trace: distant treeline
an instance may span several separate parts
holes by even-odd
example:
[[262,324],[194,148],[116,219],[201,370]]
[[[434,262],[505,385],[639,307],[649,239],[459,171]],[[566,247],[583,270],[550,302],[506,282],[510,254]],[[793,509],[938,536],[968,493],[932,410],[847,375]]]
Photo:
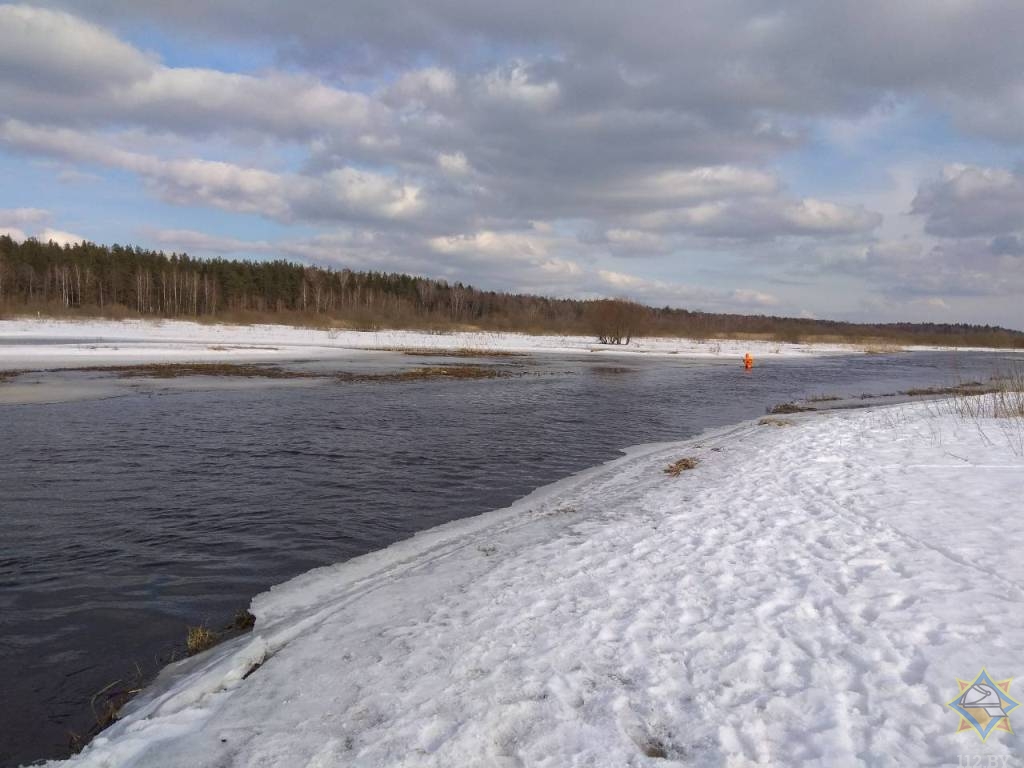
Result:
[[1024,333],[996,327],[959,324],[859,324],[797,318],[693,312],[684,309],[647,307],[624,300],[588,301],[482,291],[463,284],[399,274],[326,269],[280,260],[260,262],[197,258],[122,246],[105,246],[88,243],[66,246],[29,239],[21,243],[0,235],[0,313],[40,312],[53,315],[99,315],[111,317],[154,317],[277,322],[322,326],[335,325],[362,328],[474,328],[542,333],[592,334],[611,344],[641,335],[768,338],[780,341],[827,340],[867,343],[933,344],[967,346],[1024,347]]

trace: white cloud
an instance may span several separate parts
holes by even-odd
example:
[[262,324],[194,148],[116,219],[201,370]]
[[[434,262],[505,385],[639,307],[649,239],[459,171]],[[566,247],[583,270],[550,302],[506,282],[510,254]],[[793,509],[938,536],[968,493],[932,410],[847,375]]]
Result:
[[477,233],[435,237],[428,241],[429,246],[438,253],[481,258],[501,258],[535,260],[547,257],[551,243],[551,236],[514,232],[481,231]]
[[387,108],[364,94],[330,87],[310,75],[271,71],[258,76],[201,68],[169,67],[96,26],[68,14],[33,7],[0,5],[0,93],[7,115],[66,123],[116,123],[130,121],[154,130],[198,133],[234,131],[269,134],[286,140],[326,134],[356,137],[386,132]]
[[521,105],[534,109],[543,110],[552,107],[559,100],[560,88],[558,82],[550,81],[536,82],[532,80],[527,66],[520,61],[509,66],[496,69],[484,75],[481,82],[485,94],[494,101]]
[[981,235],[996,236],[1024,230],[1024,175],[999,168],[982,167],[964,164],[952,164],[944,168],[939,179],[922,184],[912,204],[912,211],[925,217],[925,230],[932,234],[945,237],[968,237]]
[[616,253],[633,254],[650,254],[663,253],[669,249],[669,242],[667,238],[660,234],[628,228],[613,228],[606,231],[604,237],[612,251]]
[[45,228],[35,237],[42,242],[53,242],[59,245],[73,245],[84,241],[85,239],[80,235],[56,229],[49,228]]
[[778,187],[778,180],[771,174],[758,170],[726,165],[714,167],[701,167],[685,170],[676,169],[659,171],[636,178],[626,179],[608,191],[608,196],[626,202],[635,201],[662,206],[688,201],[711,200],[737,196],[765,195],[775,192]]
[[204,204],[227,210],[257,214],[283,220],[329,220],[363,217],[398,219],[416,215],[424,207],[419,187],[375,173],[349,168],[334,169],[319,176],[279,173],[222,162],[199,159],[181,159],[167,160],[110,146],[103,138],[64,129],[37,128],[18,121],[9,120],[0,124],[0,141],[26,151],[131,171],[137,174],[164,199],[180,205]]
[[860,206],[845,206],[812,198],[793,200],[778,196],[718,201],[635,216],[633,221],[638,228],[682,232],[714,238],[767,239],[786,236],[825,237],[867,233],[879,226],[882,220],[881,216]]
[[438,167],[447,174],[454,176],[464,176],[471,172],[471,168],[467,158],[463,152],[455,152],[453,153],[440,153],[437,159]]
[[667,304],[676,306],[685,305],[720,311],[746,311],[776,306],[780,303],[778,297],[764,292],[740,287],[729,291],[716,291],[701,287],[652,279],[611,270],[602,269],[597,272],[598,284],[604,286],[603,294],[608,297],[619,297],[658,305]]
[[31,236],[30,231],[38,235],[41,225],[49,221],[52,217],[51,213],[47,210],[35,208],[18,208],[14,209],[0,209],[0,235],[6,235],[19,243]]
[[456,76],[449,70],[437,67],[428,67],[403,73],[385,93],[385,98],[390,102],[400,105],[431,105],[450,98],[456,94],[458,84]]
[[33,208],[18,208],[14,209],[0,209],[0,234],[5,234],[20,243],[31,236],[43,242],[53,241],[61,245],[75,244],[84,240],[83,236],[46,226],[52,218],[51,212],[43,209]]
[[118,39],[106,30],[66,13],[21,5],[0,5],[0,81],[17,86],[45,87],[48,98],[82,89],[95,98],[113,85],[129,83],[152,72],[155,66],[152,58]]
[[14,225],[23,226],[29,224],[36,224],[49,220],[52,216],[49,210],[35,208],[18,208],[14,209],[0,209],[0,222],[6,225]]
[[730,295],[733,301],[742,306],[764,308],[777,306],[780,302],[777,296],[761,291],[749,289],[734,289]]

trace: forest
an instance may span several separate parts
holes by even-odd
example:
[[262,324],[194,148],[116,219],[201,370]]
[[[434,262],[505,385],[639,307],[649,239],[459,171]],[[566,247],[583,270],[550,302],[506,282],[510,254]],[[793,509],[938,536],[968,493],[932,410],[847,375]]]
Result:
[[582,300],[486,291],[458,283],[403,274],[316,267],[283,260],[257,261],[195,258],[127,246],[84,243],[65,245],[31,239],[20,242],[0,235],[0,317],[22,315],[180,318],[216,322],[272,322],[321,327],[503,330],[539,333],[595,335],[603,343],[625,343],[632,337],[648,335],[700,338],[762,338],[780,341],[846,341],[869,344],[922,344],[1024,348],[1024,333],[998,327],[961,324],[864,324],[800,318],[711,313],[668,307],[649,307],[623,299]]

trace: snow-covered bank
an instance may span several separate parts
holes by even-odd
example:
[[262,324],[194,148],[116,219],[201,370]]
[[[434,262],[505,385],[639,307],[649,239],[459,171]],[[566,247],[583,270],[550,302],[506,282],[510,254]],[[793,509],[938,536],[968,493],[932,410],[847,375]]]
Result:
[[[240,325],[201,324],[184,321],[130,321],[22,319],[0,321],[0,369],[101,365],[125,363],[242,360],[329,359],[345,351],[395,349],[474,350],[488,352],[634,354],[673,355],[706,358],[737,358],[748,352],[759,358],[862,353],[862,346],[839,344],[790,344],[781,342],[660,338],[639,338],[627,346],[598,345],[592,337],[568,336],[537,336],[515,333],[466,332],[440,333],[393,330],[371,332],[315,329],[276,325]],[[932,348],[907,347],[915,351]]]
[[[255,632],[171,669],[71,766],[341,766],[910,765],[957,765],[959,754],[1024,754],[1021,737],[997,731],[983,745],[973,733],[957,733],[959,718],[946,704],[959,694],[957,678],[972,680],[983,665],[999,681],[1019,674],[1024,643],[1024,516],[1024,464],[1009,421],[962,421],[933,402],[880,409],[792,417],[790,426],[744,424],[687,442],[634,448],[625,457],[541,490],[507,509],[436,528],[377,553],[305,574],[254,599]],[[696,468],[672,479],[662,468],[684,455],[700,459]]]

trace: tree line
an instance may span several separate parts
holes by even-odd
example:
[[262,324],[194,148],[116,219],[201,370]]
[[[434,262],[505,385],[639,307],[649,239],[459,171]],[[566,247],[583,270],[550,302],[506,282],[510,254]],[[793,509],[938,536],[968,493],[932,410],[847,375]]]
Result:
[[0,314],[85,315],[205,319],[244,322],[258,321],[363,328],[479,329],[593,335],[605,343],[627,343],[633,337],[645,335],[685,336],[697,338],[752,337],[789,341],[813,339],[1024,348],[1024,333],[999,327],[961,324],[864,324],[759,315],[717,314],[667,307],[655,308],[620,299],[580,300],[486,291],[458,283],[394,273],[313,267],[284,260],[258,261],[198,258],[120,245],[105,246],[86,242],[66,246],[32,239],[19,242],[0,235]]

